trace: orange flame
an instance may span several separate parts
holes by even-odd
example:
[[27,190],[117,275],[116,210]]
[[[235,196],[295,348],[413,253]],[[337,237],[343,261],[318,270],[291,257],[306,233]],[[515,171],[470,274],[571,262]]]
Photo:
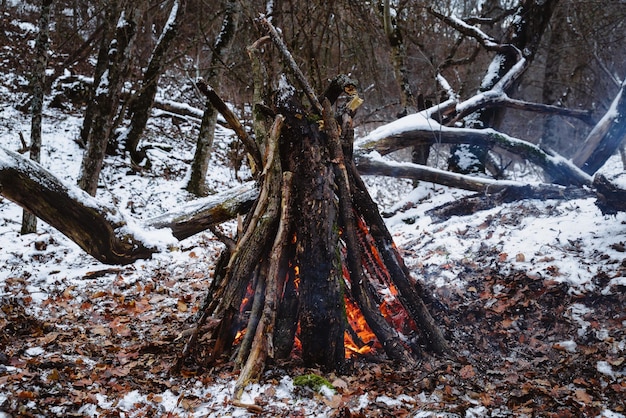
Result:
[[378,345],[375,335],[367,323],[362,313],[355,303],[349,299],[345,298],[346,315],[348,320],[349,325],[361,341],[357,344],[348,331],[344,336],[344,342],[346,357],[351,357],[356,354],[366,354],[371,352],[373,347]]

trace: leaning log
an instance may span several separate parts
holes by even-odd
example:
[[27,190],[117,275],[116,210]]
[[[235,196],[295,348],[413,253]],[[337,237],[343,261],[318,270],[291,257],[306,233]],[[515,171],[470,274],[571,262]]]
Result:
[[550,155],[534,144],[510,136],[492,129],[474,129],[446,127],[429,118],[425,117],[423,111],[403,118],[379,128],[360,140],[357,145],[364,151],[376,151],[383,155],[405,148],[421,144],[433,144],[437,143],[479,145],[490,148],[497,147],[515,154],[542,168],[557,183],[562,185],[587,186],[591,184],[591,177],[563,158]]
[[573,157],[573,162],[585,172],[591,175],[601,168],[604,164],[618,149],[626,136],[626,79],[621,86],[609,109],[595,127],[591,131],[577,154]]
[[[140,259],[150,258],[152,254],[162,250],[165,245],[175,244],[176,240],[181,240],[247,212],[258,194],[258,190],[251,183],[213,196],[195,200],[174,211],[163,214],[139,224],[123,215],[117,208],[100,202],[77,187],[63,181],[42,166],[16,153],[0,147],[0,194],[32,213],[62,233],[93,257],[106,264],[128,264]],[[146,242],[146,231],[163,230],[158,234],[162,242],[158,242],[155,234],[151,234],[152,242]],[[173,237],[162,241],[169,233]]]
[[61,232],[87,252],[103,263],[112,264],[128,264],[138,259],[149,258],[158,248],[135,236],[133,226],[114,208],[106,206],[76,187],[66,184],[38,164],[26,159],[14,152],[0,148],[0,191],[4,196],[28,210]]

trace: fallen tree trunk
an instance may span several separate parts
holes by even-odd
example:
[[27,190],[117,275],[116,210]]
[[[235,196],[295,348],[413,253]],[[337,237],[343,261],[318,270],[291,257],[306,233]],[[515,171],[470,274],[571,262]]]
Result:
[[541,200],[554,199],[574,199],[594,197],[594,193],[584,188],[568,187],[546,184],[539,185],[510,185],[492,193],[481,193],[465,197],[429,210],[425,213],[431,216],[434,222],[441,222],[446,220],[453,216],[466,216],[479,211],[491,209],[505,203],[527,199],[537,199]]
[[[112,264],[128,264],[140,259],[149,258],[154,253],[162,250],[163,245],[175,243],[174,238],[181,240],[206,229],[210,226],[226,221],[248,211],[258,192],[251,183],[221,194],[193,201],[179,209],[159,216],[149,220],[140,225],[125,217],[115,207],[104,205],[77,187],[64,182],[40,165],[25,158],[19,154],[0,147],[0,193],[7,198],[33,213],[39,218],[51,225],[77,244],[86,252],[103,263]],[[145,232],[162,228],[161,238],[171,236],[164,242],[159,242],[155,235],[153,242],[146,242]]]
[[537,146],[528,142],[515,138],[492,129],[473,129],[448,127],[440,125],[435,121],[425,117],[421,111],[420,113],[406,117],[377,129],[358,142],[359,148],[369,151],[376,151],[383,155],[418,144],[433,144],[437,143],[478,145],[490,148],[497,147],[511,152],[542,168],[557,184],[566,185],[583,186],[591,184],[591,177],[563,158],[549,155]]
[[626,191],[624,187],[620,187],[610,181],[604,175],[597,175],[594,180],[594,186],[597,191],[597,195],[598,199],[596,204],[601,210],[603,214],[615,214],[620,211],[626,211]]
[[2,195],[15,202],[60,231],[77,244],[85,251],[104,263],[113,264],[127,264],[139,259],[148,258],[158,249],[136,237],[130,223],[115,209],[103,205],[86,193],[76,187],[65,184],[38,164],[24,158],[17,153],[0,148],[0,186]]

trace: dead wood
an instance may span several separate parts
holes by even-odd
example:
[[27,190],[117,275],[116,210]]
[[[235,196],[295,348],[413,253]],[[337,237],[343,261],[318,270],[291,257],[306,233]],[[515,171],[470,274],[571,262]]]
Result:
[[[267,275],[267,284],[264,289],[264,298],[259,300],[258,306],[264,306],[257,324],[249,323],[247,333],[254,335],[248,355],[244,350],[241,358],[247,358],[235,385],[234,394],[235,399],[240,399],[244,389],[248,384],[259,380],[265,366],[266,359],[274,357],[273,344],[276,316],[284,283],[286,260],[286,248],[289,243],[289,237],[292,225],[291,204],[292,172],[283,172],[283,182],[281,208],[281,214],[278,228],[270,254],[270,263]],[[258,314],[253,305],[252,316],[255,320]],[[255,295],[255,304],[256,298],[261,295]]]
[[365,318],[368,324],[379,340],[388,356],[393,359],[408,364],[415,364],[415,358],[400,340],[397,332],[384,318],[375,302],[371,289],[367,284],[363,270],[361,253],[356,234],[356,225],[347,170],[340,139],[340,128],[332,114],[330,102],[326,99],[323,106],[324,127],[330,141],[330,153],[335,169],[335,176],[338,189],[340,213],[343,229],[343,238],[347,251],[347,263],[350,279],[350,292]]
[[401,302],[409,312],[424,335],[428,346],[435,352],[441,354],[450,353],[450,349],[441,331],[430,314],[424,302],[431,299],[418,282],[413,279],[410,272],[399,253],[374,201],[373,201],[357,171],[353,163],[348,166],[351,183],[353,203],[369,227],[371,236],[376,244],[383,261],[399,292]]
[[487,192],[496,192],[504,189],[514,184],[524,185],[517,182],[490,179],[451,172],[413,163],[388,161],[373,158],[369,155],[359,155],[356,159],[356,165],[360,174],[369,175],[387,176],[397,178],[403,178],[434,183],[450,187],[459,188],[465,190]]
[[1,194],[29,211],[61,232],[77,244],[86,252],[102,262],[110,264],[127,264],[143,258],[149,258],[157,249],[133,234],[133,229],[126,219],[113,207],[105,206],[78,188],[66,184],[38,164],[14,152],[0,148],[0,190]]
[[259,196],[253,212],[247,216],[244,232],[238,242],[235,250],[230,256],[229,262],[225,269],[224,289],[219,294],[213,315],[222,319],[217,332],[216,341],[206,364],[210,364],[215,361],[231,347],[235,335],[232,333],[234,321],[237,317],[244,294],[250,278],[257,267],[262,254],[269,247],[277,227],[280,209],[282,174],[279,155],[278,140],[284,119],[281,115],[278,115],[272,130],[268,147],[267,159],[261,176],[264,178]]
[[311,86],[293,58],[287,47],[278,33],[276,29],[266,18],[262,18],[261,23],[265,26],[269,33],[269,35],[281,54],[286,65],[293,74],[300,85],[317,114],[321,116],[323,108]]
[[226,120],[229,125],[235,132],[244,145],[245,149],[251,157],[254,163],[253,167],[262,167],[263,165],[261,154],[257,144],[248,134],[237,118],[215,91],[215,90],[202,81],[198,81],[196,84],[199,89],[207,98],[211,104]]
[[546,200],[551,199],[566,200],[593,197],[595,194],[587,189],[546,184],[539,185],[510,185],[503,188],[494,193],[481,193],[465,197],[429,210],[425,213],[432,217],[434,222],[439,222],[444,221],[453,216],[467,216],[479,211],[491,209],[506,203],[527,199],[533,199]]
[[173,236],[181,240],[206,230],[211,226],[233,219],[238,215],[248,213],[259,193],[254,183],[248,183],[241,186],[210,196],[193,200],[177,209],[147,220],[144,225],[148,228],[158,229],[167,228],[171,229]]
[[[160,251],[158,247],[135,234],[134,221],[125,218],[115,207],[106,205],[89,196],[77,187],[66,183],[40,165],[33,162],[14,152],[0,148],[0,193],[58,230],[80,246],[86,252],[103,263],[112,264],[128,264],[140,259],[149,258],[154,253]],[[170,229],[176,239],[181,240],[207,229],[211,226],[232,219],[239,214],[245,213],[250,209],[258,191],[251,183],[229,191],[191,202],[176,210],[145,221],[140,227],[147,229]]]
[[591,175],[601,168],[610,157],[616,152],[626,136],[626,81],[624,81],[620,87],[610,107],[605,114],[588,135],[579,151],[572,160],[574,164],[582,169],[586,173]]
[[[534,144],[515,138],[492,129],[472,129],[444,127],[432,121],[430,126],[424,128],[418,127],[414,129],[396,132],[385,136],[363,139],[359,145],[363,150],[374,150],[384,155],[401,149],[421,144],[433,144],[437,143],[477,145],[490,148],[497,147],[513,153],[540,167],[558,184],[564,185],[587,186],[591,184],[591,178],[563,158],[553,157]],[[411,118],[419,115],[412,115]]]
[[618,212],[626,211],[626,190],[611,182],[604,175],[597,175],[594,180],[594,186],[597,192],[597,200],[596,204],[601,210],[603,214],[615,214]]

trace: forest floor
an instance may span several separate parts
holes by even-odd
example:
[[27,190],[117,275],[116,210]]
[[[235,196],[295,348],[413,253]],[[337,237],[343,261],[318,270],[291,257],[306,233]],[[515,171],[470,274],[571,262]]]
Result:
[[[424,357],[415,369],[371,357],[349,360],[344,374],[326,374],[301,367],[296,357],[288,364],[273,365],[247,395],[248,402],[261,406],[261,416],[389,417],[482,416],[621,417],[625,413],[624,344],[626,340],[624,287],[620,285],[616,292],[572,294],[567,284],[530,275],[521,270],[504,272],[488,266],[497,254],[482,253],[470,265],[448,266],[462,268],[466,287],[442,286],[434,289],[439,305],[432,308],[457,355],[446,358]],[[25,275],[8,278],[3,281],[0,318],[0,408],[12,416],[37,417],[62,416],[251,416],[256,414],[229,404],[235,374],[229,362],[201,375],[171,375],[169,371],[184,342],[179,333],[191,326],[190,320],[207,285],[206,271],[189,267],[172,274],[171,268],[158,268],[145,274],[135,265],[84,272],[84,286],[64,285],[62,280],[42,301],[32,294],[32,278]],[[310,373],[322,375],[334,384],[335,392],[319,392],[294,386],[293,377]],[[62,250],[50,235],[34,243],[43,258]],[[593,278],[598,289],[604,289],[611,279],[600,273]],[[617,270],[626,277],[626,261]],[[198,255],[188,253],[190,267]]]
[[[0,196],[0,417],[206,417],[249,416],[288,417],[533,417],[626,417],[626,213],[604,217],[591,200],[514,202],[476,214],[437,221],[426,214],[427,210],[468,194],[422,182],[415,189],[410,181],[367,178],[368,187],[384,212],[389,228],[415,277],[434,295],[435,304],[429,307],[454,351],[445,357],[425,355],[415,368],[393,363],[374,355],[349,359],[342,374],[302,368],[296,355],[287,363],[271,364],[260,383],[250,386],[242,399],[260,409],[235,407],[231,401],[236,374],[228,361],[204,373],[170,374],[170,369],[185,343],[184,331],[190,329],[207,290],[222,245],[210,232],[198,234],[155,256],[126,266],[108,266],[95,261],[59,232],[40,222],[38,233],[19,236],[22,209]],[[123,154],[107,157],[97,198],[114,205],[138,223],[194,199],[183,190],[197,135],[197,122],[157,113],[150,123],[148,141],[172,146],[150,149],[152,171],[134,172]],[[68,104],[64,110],[45,107],[42,164],[70,184],[75,184],[83,152],[75,142],[81,123],[81,109]],[[19,70],[0,73],[0,145],[11,150],[21,149],[19,134],[29,135],[29,114],[15,110],[26,96],[13,93],[28,84]],[[247,178],[245,167],[236,174],[229,165],[237,149],[232,132],[219,128],[211,161],[210,188],[215,191],[228,190]],[[317,391],[294,384],[294,378],[311,373],[322,375],[335,389]],[[536,181],[537,175],[521,165],[514,170],[516,180]],[[618,158],[604,168],[609,176],[624,172]],[[225,232],[233,232],[235,223],[226,223]]]

